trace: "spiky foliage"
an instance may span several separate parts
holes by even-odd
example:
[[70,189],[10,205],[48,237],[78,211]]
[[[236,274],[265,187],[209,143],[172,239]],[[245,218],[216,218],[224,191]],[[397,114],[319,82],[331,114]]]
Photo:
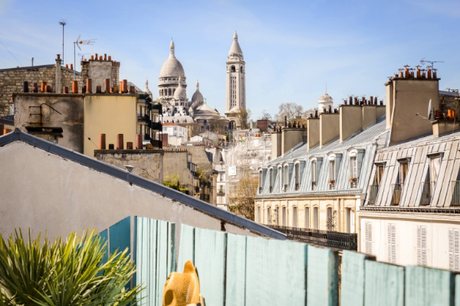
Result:
[[30,231],[27,240],[19,229],[6,240],[0,234],[0,305],[51,305],[55,306],[74,305],[128,305],[136,300],[141,288],[137,286],[130,290],[125,289],[129,283],[135,271],[127,250],[113,253],[104,263],[106,244],[93,231],[87,232],[80,238],[73,232],[65,242],[60,238],[51,243],[45,236],[41,244],[42,238],[32,239]]

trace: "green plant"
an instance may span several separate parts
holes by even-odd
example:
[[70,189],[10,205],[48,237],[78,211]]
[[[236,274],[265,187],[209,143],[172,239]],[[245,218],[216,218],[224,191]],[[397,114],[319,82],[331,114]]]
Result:
[[26,240],[20,230],[11,235],[6,241],[0,234],[0,305],[107,305],[128,305],[136,300],[141,287],[136,285],[133,289],[126,289],[135,271],[127,250],[113,253],[104,263],[106,244],[96,235],[95,231],[87,232],[80,238],[74,233],[70,234],[65,242],[59,237],[53,244],[45,237],[41,245],[41,234],[33,241],[30,231]]

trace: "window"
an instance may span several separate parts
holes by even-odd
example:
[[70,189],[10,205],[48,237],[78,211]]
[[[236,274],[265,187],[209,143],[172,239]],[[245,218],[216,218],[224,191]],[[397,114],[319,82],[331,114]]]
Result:
[[380,184],[382,179],[384,169],[384,165],[383,163],[379,163],[374,165],[375,172],[374,173],[373,183],[370,187],[369,192],[369,199],[368,204],[372,205],[376,204],[376,201]]
[[272,223],[271,220],[271,208],[269,207],[267,207],[267,217],[266,224],[270,224]]
[[355,231],[355,226],[354,221],[355,223],[354,216],[354,211],[350,208],[346,208],[345,211],[346,225],[346,229],[345,229],[347,233],[354,233]]
[[334,223],[333,212],[331,207],[330,207],[328,208],[327,209],[327,218],[326,222],[327,230],[329,231],[333,231],[334,229]]
[[236,70],[235,66],[231,66],[231,72],[236,72]]
[[331,154],[329,157],[329,189],[335,189],[336,187],[337,173],[340,166],[341,158],[341,156],[343,155],[335,153],[337,154]]
[[311,165],[311,182],[312,188],[310,189],[314,190],[316,189],[317,181],[317,162],[316,160],[312,160]]
[[389,223],[387,227],[387,240],[388,250],[388,262],[392,263],[396,263],[396,225],[393,223]]
[[300,163],[296,163],[294,167],[295,184],[295,189],[296,191],[300,189]]
[[449,230],[449,270],[455,271],[459,271],[460,269],[460,230],[451,228]]
[[349,178],[350,186],[351,188],[355,188],[357,187],[358,177],[357,161],[357,157],[355,156],[351,156],[350,159],[350,180]]
[[260,209],[261,209],[259,205],[257,208],[256,215],[256,221],[260,223],[261,222]]
[[365,222],[365,252],[368,254],[372,254],[372,243],[373,245],[372,236],[372,223],[370,222]]
[[429,165],[427,174],[424,182],[422,182],[422,195],[420,205],[428,205],[431,203],[431,199],[434,193],[435,186],[438,179],[439,171],[441,163],[441,157],[440,153],[435,155],[429,156]]
[[393,195],[391,204],[394,205],[399,205],[400,203],[402,192],[404,187],[404,183],[407,176],[409,160],[408,159],[404,159],[399,161],[399,165],[398,174],[396,182],[396,184],[394,184]]
[[310,229],[310,211],[309,207],[305,207],[305,211],[304,215],[305,221],[305,227],[306,229]]
[[289,166],[286,164],[283,169],[283,191],[286,192],[287,192],[289,184]]
[[297,227],[298,226],[297,223],[297,207],[293,207],[292,215],[293,215],[292,225],[293,227]]
[[417,265],[422,266],[426,266],[427,264],[427,231],[426,226],[417,226]]
[[283,226],[287,226],[287,214],[286,207],[283,206],[282,209],[282,224]]
[[[263,170],[260,170],[259,173],[259,184],[258,182],[259,187],[258,190],[259,188],[259,193],[262,193],[263,189]],[[220,177],[222,181],[222,174]]]
[[269,192],[271,193],[273,191],[274,177],[273,172],[273,168],[270,168],[269,171]]
[[279,191],[280,193],[283,189],[283,173],[282,169],[283,170],[282,166],[278,166],[278,173],[279,187]]
[[319,212],[318,207],[314,207],[313,211],[314,217],[314,229],[318,230],[319,228]]

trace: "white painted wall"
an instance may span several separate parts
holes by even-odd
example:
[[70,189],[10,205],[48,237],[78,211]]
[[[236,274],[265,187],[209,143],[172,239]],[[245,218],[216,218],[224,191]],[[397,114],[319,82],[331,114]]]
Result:
[[[222,225],[220,220],[158,194],[123,181],[42,150],[20,141],[16,141],[0,148],[0,167],[2,175],[0,177],[0,233],[5,236],[13,232],[15,228],[21,227],[25,230],[31,228],[35,233],[46,231],[49,238],[68,234],[73,231],[80,232],[88,228],[94,228],[99,231],[104,229],[128,216],[141,216],[174,222],[179,225],[186,224],[197,227],[220,230]],[[248,231],[229,224],[225,224],[226,231],[233,233],[253,235]]]

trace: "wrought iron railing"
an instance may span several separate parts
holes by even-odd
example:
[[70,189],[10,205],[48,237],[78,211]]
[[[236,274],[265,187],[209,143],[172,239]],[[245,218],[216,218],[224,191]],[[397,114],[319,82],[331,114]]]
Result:
[[325,246],[338,249],[347,250],[357,250],[357,233],[344,233],[332,231],[328,231],[282,226],[270,225],[268,226],[272,228],[286,234],[288,239],[315,245]]
[[460,181],[452,181],[451,184],[452,191],[452,195],[451,206],[460,206]]
[[422,187],[421,185],[422,191],[421,199],[420,201],[420,205],[429,205],[431,202],[432,192],[434,185],[435,182],[431,182],[427,181],[428,182],[422,182]]
[[399,184],[394,184],[393,194],[392,198],[391,205],[398,205],[400,204],[401,196],[403,189],[403,184],[397,183]]
[[379,185],[371,185],[369,191],[369,197],[368,204],[371,205],[375,205],[379,189]]

